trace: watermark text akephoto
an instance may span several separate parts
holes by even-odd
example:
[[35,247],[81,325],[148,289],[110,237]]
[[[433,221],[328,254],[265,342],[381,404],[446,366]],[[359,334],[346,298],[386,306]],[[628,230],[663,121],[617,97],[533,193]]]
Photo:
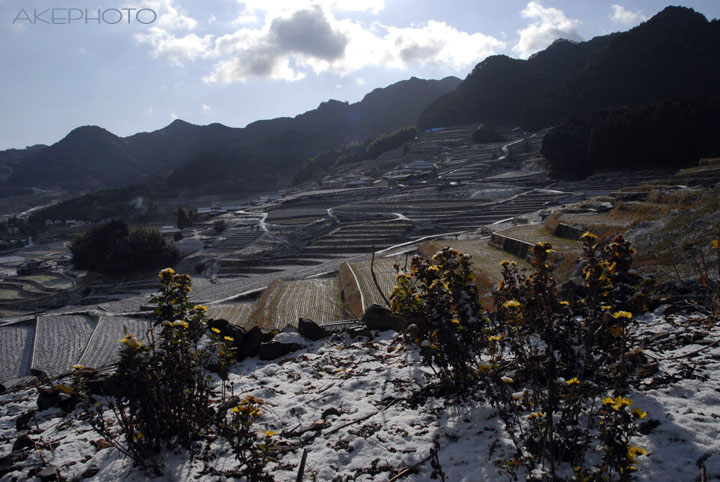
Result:
[[112,25],[119,24],[141,24],[145,25],[155,23],[158,14],[150,8],[129,8],[92,9],[70,8],[28,9],[19,10],[13,21],[13,25],[18,23],[36,25],[71,25],[108,24]]

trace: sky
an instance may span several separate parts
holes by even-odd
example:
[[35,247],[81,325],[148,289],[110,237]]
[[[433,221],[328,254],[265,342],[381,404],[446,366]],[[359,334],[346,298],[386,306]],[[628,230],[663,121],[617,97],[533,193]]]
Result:
[[[217,122],[239,128],[253,121],[301,114],[330,99],[358,102],[370,91],[414,76],[421,78],[466,77],[477,63],[496,53],[524,59],[560,38],[580,41],[634,27],[663,9],[668,3],[652,0],[519,0],[449,0],[443,1],[403,0],[0,0],[0,150],[56,142],[80,125],[99,125],[120,136],[159,129],[178,118],[201,125]],[[691,7],[711,20],[720,17],[720,0],[690,0],[675,4]]]

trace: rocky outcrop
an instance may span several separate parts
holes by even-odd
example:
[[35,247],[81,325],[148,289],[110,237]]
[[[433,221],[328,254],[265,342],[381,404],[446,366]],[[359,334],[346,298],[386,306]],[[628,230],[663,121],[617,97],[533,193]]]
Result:
[[394,314],[388,309],[375,304],[372,304],[365,312],[361,320],[362,324],[366,325],[368,329],[374,330],[385,331],[390,330],[400,332],[407,328],[407,322],[401,316]]

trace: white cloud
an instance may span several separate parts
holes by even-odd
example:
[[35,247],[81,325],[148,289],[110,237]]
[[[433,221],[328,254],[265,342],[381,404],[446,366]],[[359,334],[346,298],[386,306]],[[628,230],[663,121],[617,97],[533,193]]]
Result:
[[192,30],[198,25],[198,21],[193,18],[180,6],[176,5],[175,0],[144,0],[140,2],[140,8],[150,8],[157,14],[157,18],[153,25],[162,29],[173,30]]
[[133,34],[134,39],[138,42],[151,45],[151,56],[156,57],[166,57],[176,64],[181,66],[184,60],[194,60],[206,53],[212,47],[212,35],[200,36],[196,34],[187,32],[195,29],[199,22],[193,18],[181,7],[175,4],[175,0],[143,0],[141,8],[151,8],[157,15],[157,20],[145,32]]
[[521,13],[524,18],[536,20],[525,28],[519,31],[520,38],[512,50],[522,58],[526,58],[550,45],[553,41],[562,38],[575,41],[583,40],[576,30],[579,20],[567,18],[562,10],[550,7],[545,7],[537,1],[530,1]]
[[612,5],[613,13],[608,17],[612,22],[624,26],[628,26],[635,25],[647,19],[640,11],[633,12],[620,5],[614,4]]
[[[284,23],[290,20],[274,20],[261,29],[241,29],[232,34],[217,39],[215,43],[215,55],[234,55],[233,59],[220,61],[205,81],[211,83],[224,83],[241,82],[260,77],[291,81],[303,79],[308,73],[332,72],[345,76],[366,66],[383,66],[399,69],[406,69],[411,66],[433,64],[457,71],[471,67],[486,57],[504,49],[505,42],[484,34],[463,32],[443,22],[431,21],[417,26],[405,28],[389,27],[376,23],[368,28],[350,19],[337,20],[330,14],[317,8],[299,15],[296,11],[290,19],[297,23]],[[291,24],[293,28],[279,28]]]
[[205,113],[209,113],[212,111],[212,107],[210,105],[206,104],[201,104],[201,108],[204,114]]
[[194,60],[206,54],[212,45],[212,35],[206,35],[201,37],[195,34],[190,34],[181,36],[177,36],[170,32],[159,27],[150,27],[146,33],[138,33],[133,36],[138,42],[148,44],[152,47],[151,54],[154,57],[167,57],[174,63],[178,65],[182,65],[184,60]]
[[235,31],[222,35],[201,35],[189,31],[197,24],[171,0],[146,0],[161,3],[174,20],[166,20],[171,27],[154,26],[135,37],[138,42],[149,45],[153,56],[166,57],[176,64],[199,59],[216,59],[212,70],[203,78],[206,83],[226,84],[264,78],[286,81],[297,81],[312,73],[332,72],[344,76],[368,66],[382,66],[405,70],[412,66],[436,65],[457,73],[504,49],[507,45],[503,40],[480,33],[468,33],[442,22],[432,21],[403,28],[383,25],[378,22],[366,23],[343,16],[343,12],[356,11],[376,13],[384,8],[384,0],[357,2],[353,0],[249,0],[240,2],[239,16],[230,25]]

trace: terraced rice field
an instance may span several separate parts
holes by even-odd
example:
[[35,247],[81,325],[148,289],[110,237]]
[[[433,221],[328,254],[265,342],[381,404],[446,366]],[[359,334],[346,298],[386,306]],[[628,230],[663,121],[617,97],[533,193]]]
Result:
[[5,300],[20,298],[20,293],[18,290],[6,289],[0,289],[0,300],[6,299]]
[[239,303],[241,304],[223,305],[219,305],[209,306],[207,314],[209,318],[220,319],[224,319],[234,325],[243,326],[247,328],[250,323],[249,319],[256,307],[255,303]]
[[95,329],[95,322],[88,317],[75,315],[64,315],[60,316],[42,316],[38,318],[33,356],[32,367],[44,371],[50,375],[57,375],[69,370],[72,365],[78,363],[90,337]]
[[37,283],[41,285],[46,288],[55,289],[66,289],[70,288],[74,285],[71,280],[65,277],[51,274],[46,275],[36,275],[26,276],[22,277],[22,279]]
[[147,340],[146,333],[150,326],[149,321],[139,318],[133,318],[118,316],[102,316],[98,322],[97,326],[87,344],[87,347],[81,357],[79,363],[85,366],[99,368],[115,362],[120,348],[121,348],[120,339],[124,337],[126,331]]
[[[363,309],[365,309],[373,303],[382,306],[386,305],[372,278],[371,265],[370,261],[348,263],[357,280],[363,299]],[[374,265],[374,270],[379,286],[387,298],[396,284],[396,271],[393,265],[396,263],[402,268],[405,264],[405,256],[389,258],[376,258]]]
[[582,252],[582,245],[579,241],[556,237],[548,233],[543,225],[538,224],[534,225],[524,225],[516,226],[497,232],[499,234],[523,241],[533,244],[539,242],[550,242],[554,250],[563,252],[570,251]]
[[336,278],[328,278],[326,279],[309,279],[277,282],[271,289],[267,298],[257,305],[259,311],[252,317],[255,322],[269,329],[275,329],[282,330],[288,323],[296,327],[299,317],[308,318],[320,324],[335,322],[344,318],[344,312],[339,293],[339,287]]
[[30,366],[32,354],[32,346],[35,330],[34,322],[27,322],[10,325],[0,327],[0,381],[26,376]]

